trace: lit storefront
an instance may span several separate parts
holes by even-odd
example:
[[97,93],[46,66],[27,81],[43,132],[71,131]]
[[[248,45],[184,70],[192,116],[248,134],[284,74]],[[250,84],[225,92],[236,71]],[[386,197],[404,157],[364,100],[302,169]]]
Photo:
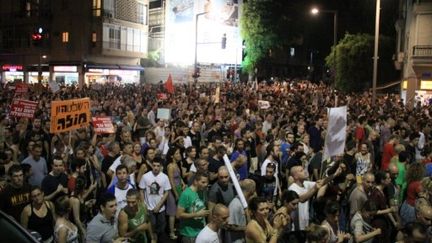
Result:
[[78,84],[79,77],[78,68],[77,66],[54,66],[53,69],[53,80],[58,83],[62,85],[67,85]]
[[[419,84],[420,82],[419,89],[415,91],[417,93],[416,94],[415,98],[416,102],[420,101],[422,105],[432,105],[431,100],[432,102],[432,80],[421,80],[420,79]],[[404,80],[402,84],[402,91],[401,98],[405,100],[406,100],[406,96],[408,81]]]
[[24,73],[23,65],[17,65],[7,64],[3,64],[1,68],[2,72],[1,77],[2,75],[1,79],[3,83],[16,82],[14,81],[22,82],[25,80],[24,77],[25,74]]
[[[103,84],[107,83],[118,84],[126,84],[139,83],[140,79],[140,71],[145,70],[141,67],[137,66],[132,68],[126,67],[123,70],[121,66],[114,65],[108,69],[106,68],[87,68],[85,75],[85,83],[87,84],[98,83]],[[113,68],[117,67],[117,69]]]

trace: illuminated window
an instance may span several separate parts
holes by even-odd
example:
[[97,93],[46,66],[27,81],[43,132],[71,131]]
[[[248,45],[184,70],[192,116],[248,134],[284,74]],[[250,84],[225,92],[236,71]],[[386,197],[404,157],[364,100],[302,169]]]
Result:
[[93,32],[92,35],[92,42],[95,43],[97,42],[97,36],[96,32]]
[[93,16],[99,17],[100,15],[101,17],[101,0],[93,0],[92,7]]
[[65,43],[69,42],[69,32],[63,32],[62,35],[62,42]]

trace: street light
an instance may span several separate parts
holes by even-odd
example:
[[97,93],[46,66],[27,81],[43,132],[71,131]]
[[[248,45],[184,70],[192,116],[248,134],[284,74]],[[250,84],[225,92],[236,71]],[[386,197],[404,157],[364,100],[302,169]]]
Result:
[[311,14],[314,15],[318,15],[320,12],[325,13],[332,13],[333,15],[333,22],[334,20],[333,27],[334,27],[333,34],[333,41],[334,53],[335,71],[335,78],[336,76],[336,53],[337,35],[337,25],[338,11],[336,10],[321,10],[315,7],[311,9]]
[[376,98],[376,93],[377,75],[378,63],[378,59],[379,35],[380,14],[380,0],[376,0],[376,9],[375,24],[375,28],[374,47],[373,68],[373,75],[372,94],[372,105],[375,106]]
[[198,38],[198,24],[199,16],[209,13],[207,12],[204,12],[196,14],[195,23],[195,51],[194,68],[194,82],[196,83],[198,81],[197,72],[197,56]]

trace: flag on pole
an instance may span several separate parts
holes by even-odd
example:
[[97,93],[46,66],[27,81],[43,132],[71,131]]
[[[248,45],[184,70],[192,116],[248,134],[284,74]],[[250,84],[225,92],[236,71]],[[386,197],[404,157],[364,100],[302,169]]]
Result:
[[342,106],[344,107],[329,108],[328,115],[328,124],[324,147],[323,162],[332,156],[338,155],[342,155],[344,152],[346,136],[347,118],[347,106]]
[[168,93],[173,94],[174,94],[174,87],[172,77],[170,73],[169,76],[167,80],[164,85],[166,90],[167,90]]

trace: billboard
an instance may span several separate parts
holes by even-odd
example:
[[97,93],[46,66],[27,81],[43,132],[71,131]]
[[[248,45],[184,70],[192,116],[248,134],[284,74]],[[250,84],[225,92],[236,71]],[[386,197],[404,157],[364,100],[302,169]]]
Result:
[[[182,65],[192,65],[195,60],[195,33],[197,30],[197,62],[204,64],[240,64],[242,55],[242,42],[239,31],[239,21],[241,0],[168,0],[166,5],[165,54],[165,59],[167,63]],[[222,50],[222,37],[226,34],[226,48]]]

